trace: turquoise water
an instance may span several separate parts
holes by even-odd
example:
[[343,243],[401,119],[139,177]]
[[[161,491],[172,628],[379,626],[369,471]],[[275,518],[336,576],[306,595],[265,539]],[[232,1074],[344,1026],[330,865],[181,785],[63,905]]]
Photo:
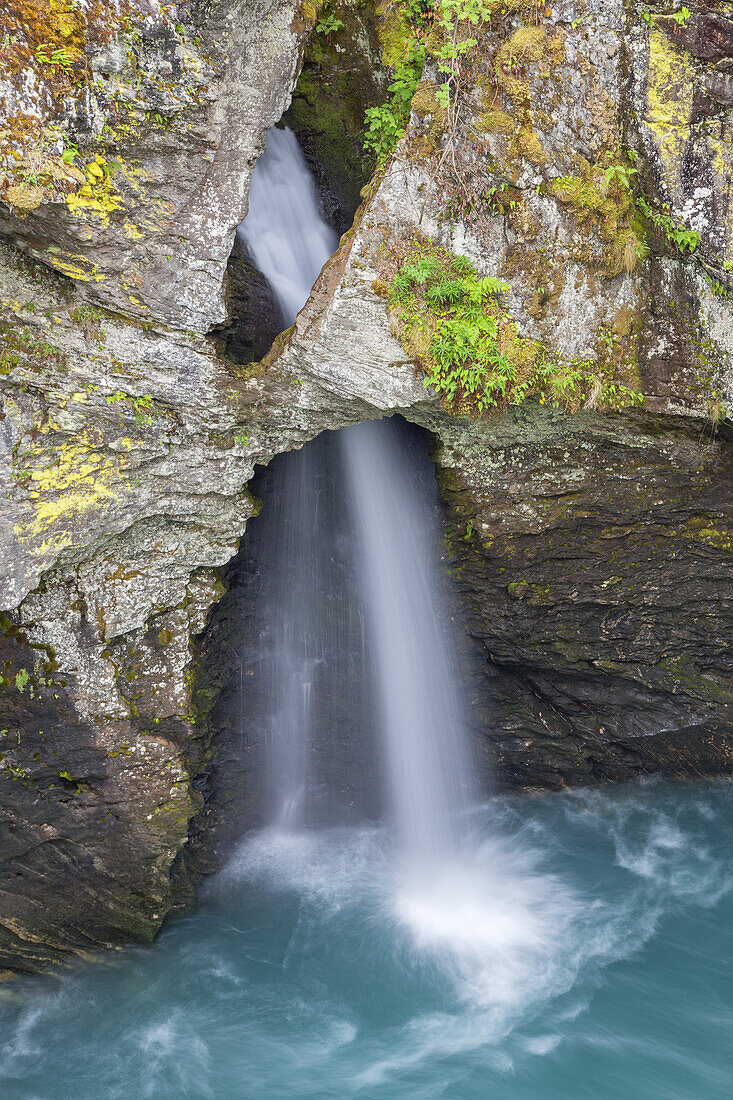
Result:
[[733,784],[721,781],[701,784],[656,783],[569,794],[493,800],[472,816],[473,840],[460,861],[447,868],[401,869],[384,832],[374,827],[295,835],[267,831],[245,842],[225,872],[212,881],[196,913],[172,921],[153,947],[126,951],[62,979],[32,979],[4,987],[0,996],[0,1094],[4,1098],[217,1098],[425,1098],[526,1100],[641,1098],[712,1100],[733,1094]]

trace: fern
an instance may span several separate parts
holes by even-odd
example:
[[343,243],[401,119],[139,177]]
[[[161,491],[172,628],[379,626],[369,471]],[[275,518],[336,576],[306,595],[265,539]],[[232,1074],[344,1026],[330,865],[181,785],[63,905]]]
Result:
[[479,277],[474,265],[467,257],[455,256],[433,246],[416,246],[388,281],[388,301],[396,316],[401,340],[426,373],[425,386],[431,385],[442,396],[447,406],[455,411],[481,413],[504,404],[518,405],[531,395],[558,407],[578,408],[586,401],[615,408],[641,403],[642,395],[608,376],[608,369],[586,360],[566,362],[550,355],[540,343],[521,337],[502,300],[510,287],[494,276]]

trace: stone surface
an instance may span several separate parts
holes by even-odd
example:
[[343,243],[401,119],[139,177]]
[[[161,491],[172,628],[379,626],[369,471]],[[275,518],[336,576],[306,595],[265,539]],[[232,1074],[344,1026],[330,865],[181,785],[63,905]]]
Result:
[[471,608],[468,628],[484,647],[492,678],[489,736],[495,744],[499,784],[562,786],[655,773],[697,775],[731,771],[733,764],[733,662],[725,640],[733,613],[730,573],[733,544],[732,437],[705,437],[698,426],[645,413],[600,418],[581,412],[571,421],[551,410],[527,407],[496,423],[492,435],[455,427],[445,433],[437,457],[441,481],[453,515],[452,571]]
[[[0,235],[22,251],[87,284],[87,299],[129,315],[158,320],[202,332],[225,317],[221,283],[237,226],[246,213],[249,176],[263,146],[266,132],[287,106],[300,58],[300,47],[306,24],[296,0],[228,0],[194,5],[195,16],[177,16],[175,6],[134,0],[126,17],[106,0],[100,0],[109,24],[80,38],[91,72],[60,88],[47,75],[50,67],[27,62],[35,79],[19,87],[12,75],[0,92],[0,101],[10,125],[18,114],[46,122],[50,94],[56,112],[64,111],[55,131],[40,131],[47,164],[34,164],[35,170],[63,171],[57,146],[78,145],[79,153],[72,166],[79,173],[100,158],[102,173],[87,197],[77,181],[70,194],[48,188],[43,202],[21,218],[12,203],[0,204]],[[13,166],[19,145],[5,140],[4,165]],[[34,51],[35,38],[18,15],[19,32]],[[22,0],[11,0],[9,16],[22,11]]]
[[731,210],[729,181],[733,164],[730,148],[731,106],[727,74],[717,68],[733,56],[733,20],[709,6],[701,5],[682,28],[671,17],[653,16],[649,24],[637,23],[630,28],[629,40],[631,92],[645,163],[645,181],[651,189],[656,188],[678,222],[702,234],[698,257],[703,267],[725,286],[730,285],[730,270],[724,265],[733,259],[733,214]]
[[[216,803],[216,732],[210,718],[220,685],[198,639],[216,635],[222,568],[232,561],[255,505],[246,488],[256,466],[316,435],[359,419],[400,412],[431,432],[451,530],[447,559],[466,600],[469,630],[483,656],[485,685],[474,711],[477,736],[495,747],[499,783],[527,787],[625,778],[655,770],[682,775],[731,771],[730,668],[731,442],[720,412],[731,394],[733,331],[728,300],[728,156],[716,137],[729,122],[726,105],[701,93],[708,77],[718,89],[725,59],[701,58],[656,17],[650,26],[619,3],[555,4],[528,47],[513,7],[481,32],[468,95],[452,142],[435,102],[429,65],[407,133],[294,325],[259,364],[228,357],[206,330],[224,319],[224,270],[265,130],[288,103],[310,14],[285,1],[193,6],[188,15],[135,7],[131,27],[89,47],[91,77],[60,97],[36,76],[19,108],[47,121],[53,106],[88,166],[109,105],[99,81],[132,88],[134,132],[98,147],[148,168],[139,195],[115,176],[125,207],[75,215],[66,198],[85,187],[78,178],[22,196],[29,211],[6,200],[1,218],[0,541],[3,610],[0,663],[0,968],[32,970],[111,944],[152,937],[172,905],[191,899],[191,873],[212,861],[199,845],[193,861],[185,850]],[[395,338],[382,290],[387,254],[421,236],[435,240],[510,283],[507,301],[521,331],[560,351],[632,373],[646,397],[644,412],[567,414],[533,403],[480,420],[450,416]],[[627,214],[613,227],[557,196],[554,181],[566,177],[600,182],[628,144],[637,148],[640,181],[651,202],[667,201],[677,223],[702,234],[699,250],[684,254],[649,229],[647,258],[624,255],[638,233]],[[523,54],[513,85],[501,68],[513,50]],[[168,223],[156,202],[174,205]]]

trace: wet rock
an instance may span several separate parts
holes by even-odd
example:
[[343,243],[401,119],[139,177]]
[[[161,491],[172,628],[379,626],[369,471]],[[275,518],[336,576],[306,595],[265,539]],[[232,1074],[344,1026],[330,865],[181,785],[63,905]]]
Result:
[[215,339],[222,342],[224,353],[231,362],[244,365],[256,363],[264,357],[283,328],[282,314],[267,280],[254,266],[241,237],[238,233],[226,268],[225,291],[228,322],[212,330]]
[[691,14],[685,23],[681,24],[671,17],[659,17],[659,24],[672,41],[700,60],[716,62],[724,58],[733,57],[733,22],[724,15],[713,12],[700,11]]
[[329,10],[343,25],[332,35],[313,34],[306,50],[302,69],[290,106],[282,120],[294,131],[315,178],[321,210],[327,222],[340,234],[348,230],[360,201],[360,192],[374,170],[374,155],[363,150],[365,109],[384,103],[388,97],[389,74],[381,61],[373,10],[369,5],[355,6],[347,2],[335,2]]
[[717,72],[715,73],[707,74],[704,79],[704,88],[705,94],[720,104],[727,107],[733,105],[733,73]]

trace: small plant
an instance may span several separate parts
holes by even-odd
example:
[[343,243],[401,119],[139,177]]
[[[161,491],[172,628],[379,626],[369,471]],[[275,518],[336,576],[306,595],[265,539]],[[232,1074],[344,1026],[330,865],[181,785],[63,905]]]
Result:
[[136,420],[141,423],[151,425],[153,422],[151,412],[153,405],[153,399],[151,395],[145,394],[137,396],[128,394],[122,392],[118,392],[106,397],[106,401],[108,405],[114,406],[124,402],[128,403],[132,409]]
[[421,76],[425,57],[424,46],[420,45],[408,57],[406,61],[397,63],[395,76],[388,89],[392,96],[389,103],[376,107],[368,108],[365,113],[366,130],[363,147],[376,153],[378,169],[382,169],[394,151],[405,130],[406,125],[409,119],[411,102]]
[[66,164],[70,165],[79,154],[78,146],[72,142],[65,142],[65,146],[61,155],[62,161]]
[[619,164],[615,164],[606,168],[604,173],[606,182],[608,184],[614,181],[618,187],[626,191],[631,190],[631,177],[638,174],[638,170],[634,167],[629,167]]
[[684,27],[692,14],[690,10],[683,6],[680,11],[672,14],[672,18],[679,27]]
[[35,56],[37,61],[42,65],[50,67],[55,71],[57,68],[66,73],[71,73],[73,66],[73,57],[71,52],[65,47],[52,50],[50,45],[41,43],[36,47]]
[[706,280],[712,291],[715,296],[728,299],[729,294],[728,289],[720,283],[710,277],[706,277]]
[[706,410],[706,415],[711,424],[712,428],[716,431],[720,422],[726,419],[727,415],[727,410],[718,391],[714,391],[707,401]]
[[99,308],[86,304],[75,307],[70,314],[71,320],[80,327],[84,335],[86,345],[89,347],[92,338],[98,346],[102,346],[106,338],[106,334],[102,326],[105,315]]
[[532,394],[547,403],[573,411],[585,404],[615,408],[640,403],[644,397],[611,375],[612,366],[579,359],[567,361],[551,354],[541,342],[522,337],[503,300],[509,286],[493,276],[480,277],[471,261],[434,246],[416,245],[386,283],[388,300],[404,348],[425,372],[425,385],[432,385],[450,410],[464,414],[479,414],[502,405],[519,405]]
[[21,668],[15,677],[15,685],[18,691],[22,694],[30,680],[30,676],[28,672],[25,668]]
[[643,195],[637,199],[637,205],[644,216],[658,229],[664,233],[667,243],[676,247],[682,255],[687,251],[691,254],[695,252],[701,242],[701,235],[698,231],[686,229],[674,221],[669,212],[669,207],[665,207],[662,212],[655,211]]
[[173,121],[169,116],[163,114],[159,111],[151,111],[146,112],[146,119],[149,124],[165,131],[172,129]]
[[325,36],[330,40],[331,35],[344,27],[344,22],[336,17],[330,10],[322,14],[316,26],[316,33]]
[[463,34],[466,24],[474,27],[489,20],[492,14],[493,5],[486,0],[439,0],[436,12],[438,28],[442,35],[442,44],[438,52],[438,70],[448,78],[437,90],[436,95],[441,106],[448,110],[450,102],[451,85],[458,86],[460,59],[477,45],[477,38]]
[[508,211],[514,210],[518,205],[520,192],[516,189],[511,187],[505,182],[500,185],[496,185],[489,188],[484,196],[488,204],[494,213],[503,215]]

